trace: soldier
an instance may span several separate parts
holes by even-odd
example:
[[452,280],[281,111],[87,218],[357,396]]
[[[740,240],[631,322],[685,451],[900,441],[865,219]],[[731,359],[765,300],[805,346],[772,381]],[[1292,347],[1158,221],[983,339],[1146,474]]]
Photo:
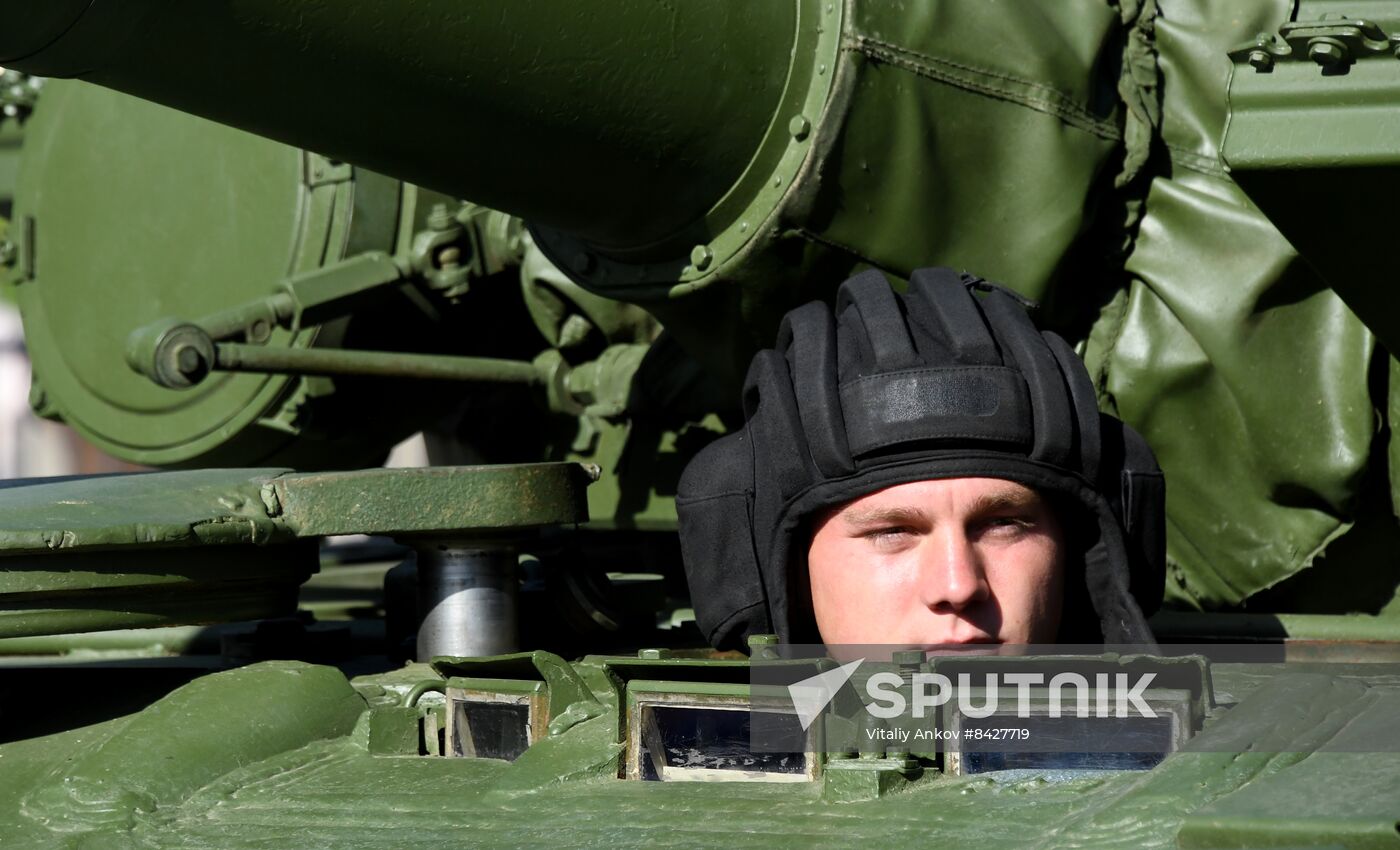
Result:
[[1098,410],[1087,370],[1062,338],[1035,328],[1019,295],[946,268],[916,270],[902,296],[875,270],[861,273],[841,285],[834,310],[814,301],[784,317],[775,349],[761,351],[751,362],[743,397],[746,426],[708,446],[684,471],[677,498],[682,546],[698,624],[716,648],[742,648],[748,635],[775,632],[783,642],[894,644],[916,647],[1045,642],[1152,644],[1146,618],[1161,602],[1164,577],[1164,482],[1150,448],[1129,426]]

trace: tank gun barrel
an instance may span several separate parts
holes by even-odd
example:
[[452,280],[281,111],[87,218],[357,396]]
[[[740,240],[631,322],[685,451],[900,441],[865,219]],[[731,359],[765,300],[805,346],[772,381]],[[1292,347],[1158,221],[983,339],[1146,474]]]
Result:
[[285,3],[272,0],[172,4],[153,0],[69,0],[47,4],[2,0],[0,9],[0,64],[37,74],[80,78],[503,210],[620,250],[649,246],[696,222],[737,181],[772,123],[793,61],[797,14],[795,3],[657,3],[640,0],[515,0],[509,3],[462,4],[451,0],[352,0],[331,4]]

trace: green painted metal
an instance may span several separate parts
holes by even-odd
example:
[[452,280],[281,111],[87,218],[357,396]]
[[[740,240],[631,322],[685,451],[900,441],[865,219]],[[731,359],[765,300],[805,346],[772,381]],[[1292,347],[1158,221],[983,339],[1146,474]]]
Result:
[[296,610],[297,588],[318,567],[314,539],[324,535],[359,533],[442,536],[496,535],[587,519],[584,491],[595,475],[582,465],[563,463],[295,474],[285,470],[210,470],[98,477],[0,487],[0,636],[12,637],[198,622],[229,622],[290,615]]
[[[44,107],[29,124],[32,151],[43,150],[23,171],[17,220],[33,219],[33,244],[22,244],[19,295],[27,326],[27,342],[40,378],[45,407],[99,445],[146,464],[214,456],[232,432],[243,432],[266,455],[290,435],[255,424],[288,392],[288,381],[253,377],[222,381],[189,395],[156,388],[128,369],[121,357],[127,331],[156,317],[150,311],[203,314],[224,300],[240,301],[265,292],[291,270],[318,265],[330,231],[338,186],[329,183],[313,190],[304,185],[304,154],[254,137],[233,134],[208,122],[194,123],[148,104],[85,87],[55,83],[46,94]],[[179,212],[159,231],[127,229],[133,202]],[[236,169],[239,197],[236,203],[210,205],[206,198],[225,196],[226,169]],[[107,155],[124,163],[120,170],[92,152],[90,138],[107,138]],[[88,296],[95,280],[106,280],[111,299]],[[87,251],[42,250],[78,239],[88,245]],[[290,334],[275,334],[274,344],[294,344]],[[171,279],[189,281],[176,290],[164,282]],[[143,150],[142,168],[129,155]]]
[[[1400,177],[1400,155],[1393,142],[1400,130],[1400,59],[1393,51],[1400,42],[1400,8],[1390,6],[1367,9],[1343,2],[1312,2],[1298,18],[1229,52],[1234,68],[1229,87],[1231,114],[1222,152],[1236,182],[1391,351],[1400,351],[1400,326],[1396,325],[1397,303],[1388,276],[1363,252],[1350,246],[1384,242],[1391,234],[1370,200],[1389,196]],[[1327,216],[1328,227],[1319,226],[1319,213]]]
[[[135,463],[162,465],[278,465],[355,467],[372,464],[434,411],[402,402],[417,395],[407,388],[346,384],[276,375],[219,375],[195,388],[174,392],[128,369],[128,334],[168,316],[210,321],[218,337],[240,335],[278,351],[339,345],[346,332],[364,337],[368,318],[358,327],[344,315],[367,306],[354,290],[394,282],[403,274],[386,255],[404,251],[439,197],[384,177],[96,87],[55,81],[25,128],[33,141],[17,192],[14,279],[26,326],[26,341],[38,377],[31,400],[39,414],[63,420],[104,451]],[[436,345],[402,295],[391,289],[368,313],[398,317],[403,326],[371,334],[369,344],[399,345],[402,337]],[[386,412],[348,436],[319,411],[372,402]],[[248,313],[230,309],[250,304],[262,306]]]
[[59,552],[93,551],[135,546],[145,547],[284,543],[295,538],[291,530],[271,514],[262,492],[268,481],[288,470],[265,469],[261,470],[209,470],[80,478],[52,482],[37,478],[0,488],[0,549],[6,556]]
[[221,372],[332,376],[365,376],[477,383],[544,384],[545,375],[529,362],[498,359],[416,354],[380,351],[296,349],[278,349],[235,343],[218,343],[215,347],[213,371]]
[[[25,795],[21,805],[25,815],[59,833],[130,827],[143,815],[161,815],[163,808],[181,803],[193,793],[237,769],[323,739],[343,737],[353,729],[366,705],[337,670],[292,662],[269,662],[205,677],[178,690],[113,731],[110,736],[75,759],[61,762]],[[212,725],[185,722],[193,717],[215,721]]]
[[[763,137],[752,150],[744,170],[713,207],[706,212],[700,225],[669,241],[667,254],[650,248],[621,252],[575,228],[561,227],[548,220],[532,221],[534,235],[545,254],[587,288],[633,301],[663,302],[725,279],[724,271],[764,242],[762,235],[776,225],[782,208],[802,196],[801,184],[815,148],[813,128],[824,111],[835,85],[846,4],[828,0],[800,0],[787,4],[793,17],[785,23],[792,43],[775,42],[770,46],[792,56],[779,97],[771,109]],[[707,127],[704,135],[713,135],[716,127]]]
[[[416,841],[450,843],[467,834],[484,843],[510,847],[543,842],[617,847],[722,843],[743,847],[787,847],[840,840],[923,847],[931,841],[993,847],[1055,846],[1156,847],[1289,846],[1395,846],[1395,788],[1400,781],[1398,754],[1340,752],[1363,735],[1389,734],[1400,675],[1393,664],[1283,674],[1252,665],[1216,665],[1217,689],[1231,695],[1231,705],[1217,710],[1196,744],[1151,771],[1057,776],[946,776],[927,770],[910,778],[831,767],[814,783],[640,783],[616,778],[619,750],[610,737],[620,708],[598,658],[574,665],[576,675],[596,693],[603,714],[547,736],[513,763],[386,754],[388,724],[376,738],[374,716],[401,712],[395,701],[370,696],[368,705],[331,669],[273,663],[205,678],[130,718],[52,738],[0,746],[0,837],[14,844],[260,847],[294,833],[310,845],[376,847],[411,830]],[[369,695],[397,686],[400,673],[355,680],[356,690]],[[178,738],[168,741],[171,713],[180,715]],[[254,725],[261,731],[254,743],[237,738]],[[75,781],[60,781],[58,763]]]
[[1268,614],[1233,613],[1202,614],[1175,612],[1164,612],[1152,619],[1154,630],[1183,639],[1208,638],[1245,640],[1251,638],[1273,640],[1284,638],[1296,640],[1354,642],[1400,642],[1400,626],[1394,618],[1370,615]]
[[[101,2],[68,11],[61,37],[18,2],[0,9],[7,35],[0,62],[51,76],[75,76],[229,123],[542,222],[586,233],[607,246],[636,248],[691,227],[741,175],[770,123],[792,59],[797,4],[726,2],[694,7],[621,0],[586,8],[558,2],[515,3],[507,8],[473,9],[443,0],[419,5],[407,16],[395,4],[366,0],[345,7],[308,9],[255,0],[216,7],[172,6],[158,2]],[[245,67],[237,86],[207,61],[210,36]],[[417,128],[385,143],[383,127]],[[375,103],[375,121],[365,121],[366,103]],[[620,193],[631,199],[624,208],[611,203]]]
[[[285,524],[270,516],[260,494],[266,479],[282,470],[163,473],[12,486],[0,490],[0,633],[8,637],[216,620],[241,620],[289,614],[295,610],[297,586],[317,568],[315,547],[299,543]],[[201,553],[191,558],[191,546]]]
[[[23,126],[32,112],[39,91],[45,81],[13,70],[0,70],[0,266],[12,265],[17,259],[16,245],[9,240],[9,220],[14,200],[15,187],[18,179],[20,152],[24,134]],[[0,285],[0,301],[13,304],[13,290]]]
[[302,537],[361,533],[391,535],[466,535],[578,522],[587,519],[584,491],[596,472],[578,464],[544,463],[534,464],[380,470],[337,473],[286,474],[268,482],[282,520]]
[[[200,382],[215,365],[214,343],[241,337],[264,347],[276,327],[292,330],[305,329],[351,313],[357,305],[367,306],[376,290],[404,281],[405,273],[388,254],[371,250],[331,265],[295,276],[282,283],[279,291],[191,322],[168,316],[133,330],[127,338],[125,350],[128,365],[160,386],[179,390]],[[278,347],[267,350],[287,351]]]

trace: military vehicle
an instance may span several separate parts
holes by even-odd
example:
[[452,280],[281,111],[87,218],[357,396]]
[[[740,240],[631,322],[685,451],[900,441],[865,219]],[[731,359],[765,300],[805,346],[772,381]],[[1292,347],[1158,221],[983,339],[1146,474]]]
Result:
[[[24,115],[22,157],[4,252],[35,370],[31,406],[149,474],[11,481],[0,490],[0,835],[6,847],[397,846],[413,843],[769,846],[850,843],[1109,847],[1397,846],[1400,842],[1400,619],[1395,416],[1400,329],[1382,259],[1385,187],[1400,165],[1400,2],[1392,0],[861,0],[322,3],[0,2],[0,65],[48,80]],[[1005,771],[965,753],[805,751],[782,765],[739,756],[732,721],[753,696],[749,659],[710,652],[692,622],[675,533],[674,485],[688,457],[738,423],[743,368],[789,307],[830,296],[850,272],[875,267],[895,281],[930,264],[971,270],[1041,303],[1039,319],[1077,344],[1101,402],[1150,441],[1168,478],[1168,604],[1152,623],[1163,644],[1251,644],[1259,658],[1104,657],[1106,665],[1155,664],[1177,684],[1180,738],[1156,759],[1085,771],[1061,762]],[[432,467],[378,469],[393,444],[423,431]]]

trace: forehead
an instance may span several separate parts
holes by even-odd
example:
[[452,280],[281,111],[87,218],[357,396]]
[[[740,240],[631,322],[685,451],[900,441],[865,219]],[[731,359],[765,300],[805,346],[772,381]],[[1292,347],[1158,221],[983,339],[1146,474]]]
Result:
[[912,482],[883,488],[831,509],[826,516],[852,516],[890,509],[917,510],[924,513],[955,513],[997,507],[1038,506],[1045,502],[1037,491],[1019,483],[996,478],[966,477]]

